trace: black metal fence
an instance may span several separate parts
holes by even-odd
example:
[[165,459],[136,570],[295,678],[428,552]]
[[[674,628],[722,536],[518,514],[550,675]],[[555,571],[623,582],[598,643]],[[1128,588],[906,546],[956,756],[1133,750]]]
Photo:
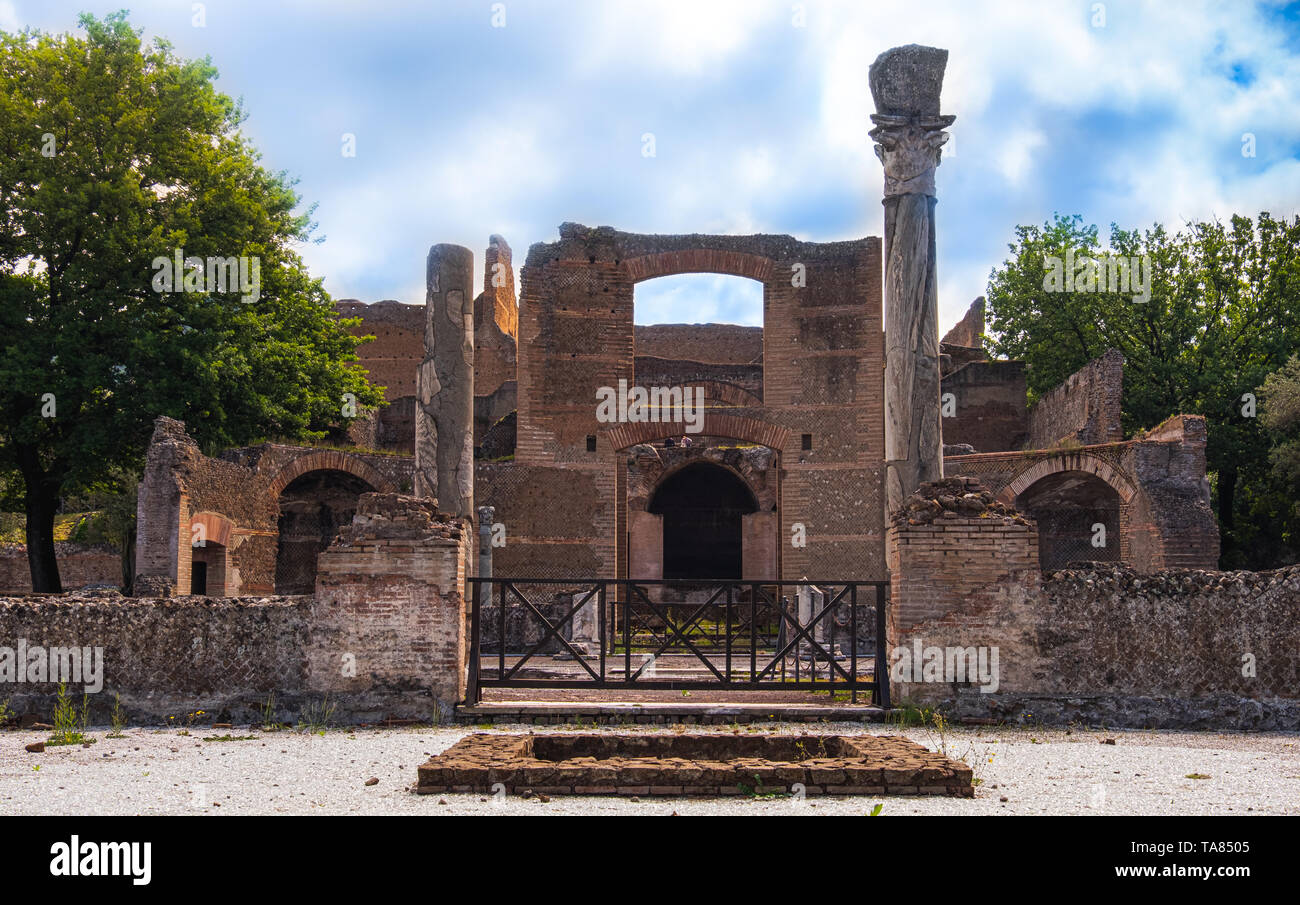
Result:
[[873,704],[890,706],[884,642],[889,585],[887,581],[725,581],[531,578],[470,578],[468,595],[471,612],[470,703],[479,702],[482,688],[717,689],[840,692],[856,703],[859,692],[870,692]]

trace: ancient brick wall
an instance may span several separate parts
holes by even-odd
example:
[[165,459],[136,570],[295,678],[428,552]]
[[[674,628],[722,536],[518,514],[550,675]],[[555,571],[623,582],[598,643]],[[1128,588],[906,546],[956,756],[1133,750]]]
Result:
[[1139,437],[1128,449],[1125,462],[1135,476],[1141,489],[1135,504],[1130,532],[1134,563],[1139,563],[1149,570],[1172,568],[1216,568],[1219,560],[1220,540],[1218,525],[1211,506],[1205,456],[1207,429],[1204,417],[1177,415]]
[[369,304],[350,299],[337,302],[334,309],[343,317],[361,318],[361,323],[350,330],[355,336],[372,335],[375,339],[357,348],[359,366],[368,371],[370,382],[385,387],[385,399],[390,401],[415,395],[415,373],[423,354],[425,310],[423,304],[405,304],[391,299]]
[[1222,573],[1192,570],[1139,572],[1122,565],[1097,565],[1083,570],[1038,571],[1034,524],[985,491],[960,490],[970,479],[953,478],[920,488],[888,531],[892,581],[889,642],[890,666],[907,663],[912,650],[992,651],[996,679],[981,692],[978,681],[943,674],[922,682],[917,674],[891,669],[893,701],[939,704],[945,713],[1003,720],[1082,721],[1117,726],[1276,728],[1300,725],[1300,567],[1269,573]]
[[517,383],[513,378],[502,383],[491,393],[486,395],[476,394],[474,401],[474,443],[476,449],[481,446],[488,431],[493,425],[516,410],[517,404]]
[[[363,494],[355,520],[323,556],[315,596],[124,598],[112,591],[0,600],[0,646],[101,648],[102,688],[89,690],[91,721],[106,724],[117,695],[129,720],[184,726],[186,714],[205,710],[203,721],[257,719],[273,695],[277,719],[293,721],[304,707],[333,704],[335,720],[344,723],[390,718],[426,720],[448,718],[455,703],[464,699],[468,634],[463,596],[467,543],[463,525],[438,512],[431,502],[393,494]],[[0,685],[0,694],[18,714],[35,714],[48,721],[58,687],[49,673]],[[80,706],[81,685],[70,690]]]
[[945,617],[914,625],[902,642],[939,646],[998,645],[1000,673],[997,692],[985,694],[973,687],[920,684],[905,689],[912,700],[939,703],[948,714],[999,720],[1022,720],[1141,728],[1288,729],[1300,728],[1300,567],[1260,573],[1171,570],[1150,574],[1115,566],[1012,576],[975,602],[955,600]]
[[1219,530],[1211,505],[1205,466],[1206,424],[1202,416],[1177,415],[1130,441],[1063,449],[950,456],[945,459],[945,474],[973,477],[1007,504],[1014,504],[1040,480],[1072,475],[1084,481],[1095,478],[1107,484],[1120,498],[1120,559],[1145,572],[1169,568],[1217,568],[1219,557]]
[[1113,442],[1123,439],[1120,421],[1122,397],[1123,355],[1112,348],[1073,374],[1060,385],[1043,396],[1029,412],[1029,448],[1045,449],[1056,445],[1063,440],[1085,445]]
[[637,355],[634,361],[635,386],[702,386],[705,390],[705,402],[708,407],[747,406],[761,405],[763,396],[763,375],[761,362],[749,364],[724,364],[700,362],[681,358],[670,359]]
[[1024,363],[1017,361],[972,361],[941,377],[941,394],[952,394],[952,415],[941,418],[944,445],[968,444],[981,453],[1022,449],[1029,440],[1028,416]]
[[476,461],[476,505],[494,507],[495,521],[504,526],[504,546],[493,549],[493,574],[506,577],[588,577],[604,575],[592,542],[602,521],[612,521],[612,501],[605,497],[598,475],[591,471],[508,462],[496,462]]
[[[108,545],[59,542],[55,544],[60,578],[64,589],[73,590],[92,585],[105,585],[120,587],[122,580],[122,558],[120,552]],[[30,570],[25,544],[0,544],[0,594],[27,593],[31,591]]]
[[[635,283],[658,276],[691,272],[725,273],[756,279],[764,284],[763,404],[707,411],[703,434],[774,446],[782,467],[780,535],[790,537],[795,523],[804,526],[808,545],[784,549],[783,573],[878,579],[884,575],[882,524],[883,368],[879,239],[820,244],[799,242],[787,236],[641,236],[564,223],[559,242],[532,246],[523,274],[520,316],[518,463],[584,474],[600,488],[602,506],[586,540],[602,575],[622,574],[627,564],[617,548],[628,529],[626,512],[619,502],[620,450],[681,432],[681,425],[637,424],[609,426],[596,421],[595,393],[598,387],[617,387],[620,378],[635,386],[636,346],[632,306]],[[699,357],[678,346],[670,354],[676,359]]]
[[386,716],[427,719],[432,713],[449,720],[455,704],[464,699],[469,636],[464,591],[468,537],[464,524],[438,511],[431,502],[392,494],[363,494],[354,521],[319,558],[316,593],[311,605],[311,630],[306,649],[306,688],[345,702],[349,712],[361,718],[376,719]]
[[518,313],[511,249],[502,237],[494,235],[490,239],[485,256],[483,291],[474,301],[475,396],[492,395],[507,382],[516,380]]
[[941,344],[948,345],[964,350],[982,350],[984,341],[986,299],[982,296],[975,299],[969,307],[961,320],[942,337]]
[[634,326],[635,355],[667,359],[682,359],[700,362],[737,365],[762,364],[763,354],[763,327],[722,324],[658,324]]
[[992,494],[972,483],[956,478],[921,486],[895,515],[887,536],[891,586],[891,639],[904,636],[920,623],[941,618],[958,606],[973,606],[1010,576],[1038,570],[1038,537],[1034,523],[994,500]]
[[202,525],[204,545],[213,545],[224,560],[219,569],[225,576],[225,594],[272,594],[275,584],[280,493],[296,478],[313,471],[330,470],[343,471],[364,481],[372,490],[387,491],[410,490],[413,465],[410,457],[269,444],[225,451],[220,458],[205,457],[185,431],[183,423],[159,417],[146,461],[138,500],[136,566],[140,592],[165,596],[191,591],[191,554],[196,525]]
[[[106,724],[118,694],[123,711],[133,721],[169,724],[169,717],[183,725],[187,714],[202,709],[212,716],[251,720],[273,692],[291,714],[302,701],[303,651],[307,628],[307,598],[124,598],[112,593],[0,599],[0,644],[14,646],[22,638],[27,646],[102,647],[103,690],[88,696],[91,722]],[[0,697],[8,697],[16,714],[31,713],[50,719],[57,683],[28,681],[0,686]],[[71,698],[80,706],[83,687],[70,687]]]

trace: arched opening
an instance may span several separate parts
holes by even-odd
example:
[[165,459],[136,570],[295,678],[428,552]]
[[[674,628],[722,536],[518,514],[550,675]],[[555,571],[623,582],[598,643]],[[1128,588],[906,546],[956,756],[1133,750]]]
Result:
[[688,465],[671,474],[659,484],[647,508],[649,512],[663,516],[663,577],[667,579],[741,579],[743,566],[743,543],[742,520],[745,515],[756,512],[759,503],[745,482],[728,469],[711,463],[701,462]]
[[[763,404],[763,356],[764,284],[748,277],[711,273],[685,273],[650,278],[635,284],[633,304],[634,332],[634,385],[650,393],[681,388],[698,388],[704,392],[706,407],[716,410]],[[652,420],[678,420],[677,412],[652,409]]]
[[318,556],[332,541],[342,526],[350,523],[355,512],[359,495],[375,489],[363,479],[340,470],[314,470],[301,475],[290,482],[279,495],[278,543],[275,588],[276,594],[309,594],[314,592]]
[[1039,562],[1042,569],[1058,569],[1073,561],[1120,561],[1120,494],[1105,481],[1087,472],[1063,471],[1042,477],[1016,496],[1016,507],[1037,521],[1039,533]]

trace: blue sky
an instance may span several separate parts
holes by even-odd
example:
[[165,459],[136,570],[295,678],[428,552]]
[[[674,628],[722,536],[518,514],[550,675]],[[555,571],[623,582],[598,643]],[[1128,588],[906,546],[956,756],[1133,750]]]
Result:
[[[868,65],[885,48],[916,42],[950,49],[943,110],[958,117],[938,175],[940,323],[945,330],[986,287],[989,270],[1003,260],[1016,223],[1041,223],[1055,212],[1078,213],[1102,228],[1269,212],[1290,217],[1300,211],[1300,2],[951,2],[831,0],[504,0],[504,28],[491,0],[441,0],[425,3],[207,0],[199,28],[192,0],[0,0],[0,28],[73,29],[80,10],[101,14],[127,5],[147,37],[165,36],[183,57],[209,56],[221,72],[218,88],[245,101],[246,129],[270,168],[297,175],[305,203],[317,203],[320,242],[301,251],[334,296],[422,302],[424,257],[431,243],[452,242],[473,248],[479,269],[490,233],[504,235],[521,266],[529,244],[556,239],[558,223],[568,220],[641,232],[789,233],[803,240],[826,241],[882,234],[881,170],[870,144]],[[747,281],[705,275],[652,281],[637,287],[637,322],[761,322],[760,293]],[[356,135],[356,157],[341,155],[343,134]],[[1244,133],[1255,135],[1255,157],[1242,156]],[[642,155],[644,134],[654,133],[655,157]]]

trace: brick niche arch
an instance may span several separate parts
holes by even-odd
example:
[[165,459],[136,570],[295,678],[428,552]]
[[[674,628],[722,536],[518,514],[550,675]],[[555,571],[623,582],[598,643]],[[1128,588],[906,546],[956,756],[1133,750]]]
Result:
[[998,500],[1013,506],[1018,496],[1042,478],[1055,474],[1072,471],[1090,474],[1102,480],[1118,493],[1123,504],[1130,504],[1136,492],[1136,488],[1126,475],[1112,464],[1097,456],[1087,453],[1069,453],[1039,460],[1020,473],[999,492]]
[[392,493],[399,491],[397,486],[368,463],[343,451],[335,450],[325,450],[310,453],[295,459],[280,470],[271,480],[269,491],[272,501],[277,501],[280,495],[293,480],[311,471],[332,470],[345,472],[366,482],[377,492]]

